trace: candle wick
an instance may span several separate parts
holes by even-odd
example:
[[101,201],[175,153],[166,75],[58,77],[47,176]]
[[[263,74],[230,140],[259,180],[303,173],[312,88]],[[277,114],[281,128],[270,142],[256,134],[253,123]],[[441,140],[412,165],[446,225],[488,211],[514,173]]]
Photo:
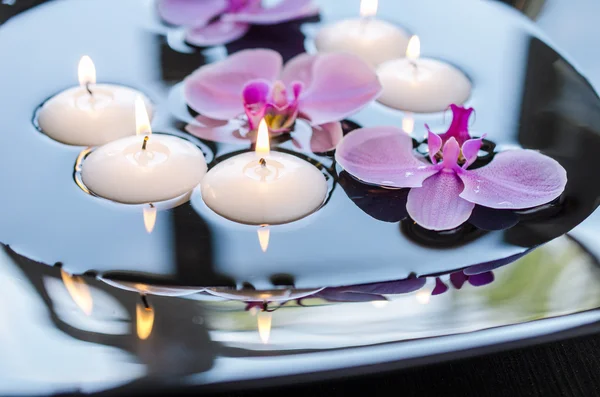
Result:
[[86,82],[85,87],[90,96],[93,96],[93,93],[90,88],[90,82]]
[[145,294],[141,294],[141,299],[143,304],[145,308],[146,309],[150,309],[150,306],[147,300],[147,298]]
[[266,165],[266,160],[264,158],[260,158],[259,163],[263,168],[266,167],[267,163]]
[[409,63],[412,65],[413,69],[413,76],[414,80],[417,80],[418,72],[418,66],[415,60],[409,60]]
[[149,136],[145,136],[142,144],[142,150],[146,150],[147,143],[149,139]]

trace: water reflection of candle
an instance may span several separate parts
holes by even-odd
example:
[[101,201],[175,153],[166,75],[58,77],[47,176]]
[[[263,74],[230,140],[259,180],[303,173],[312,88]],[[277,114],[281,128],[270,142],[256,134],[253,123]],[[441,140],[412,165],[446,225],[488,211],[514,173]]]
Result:
[[139,96],[148,107],[151,102],[139,92],[127,87],[110,84],[96,84],[96,72],[94,64],[88,56],[83,56],[79,62],[78,73],[80,86],[68,89],[47,100],[40,109],[38,121],[41,130],[53,139],[70,145],[89,146],[97,146],[124,137],[135,134],[133,121],[135,98]]
[[138,337],[142,340],[146,340],[150,335],[152,331],[153,327],[154,319],[154,310],[147,301],[146,297],[142,295],[142,302],[136,304],[136,329]]
[[153,135],[150,127],[150,123],[143,100],[139,97],[136,101],[136,129],[139,135],[120,139],[109,143],[95,150],[83,161],[81,174],[83,183],[96,195],[118,202],[133,204],[154,203],[175,198],[189,192],[199,184],[207,169],[203,153],[189,141],[174,136],[164,135]]
[[266,252],[267,251],[270,239],[270,230],[268,226],[269,225],[261,225],[261,226],[257,231],[259,242],[262,252]]
[[93,305],[93,300],[89,288],[81,276],[72,276],[61,268],[61,276],[63,283],[69,294],[78,307],[88,316],[92,313]]
[[219,163],[207,173],[202,182],[201,188],[203,201],[214,211],[224,217],[242,223],[256,225],[272,225],[286,223],[302,218],[314,212],[323,204],[327,191],[327,185],[324,175],[314,166],[308,162],[289,154],[270,151],[268,129],[263,119],[259,126],[255,152],[249,152],[238,155]]
[[267,344],[269,342],[271,330],[272,322],[272,313],[270,312],[262,311],[257,314],[257,325],[259,336],[263,344]]
[[150,203],[148,207],[144,207],[143,210],[143,215],[144,225],[146,230],[148,234],[151,234],[155,226],[157,214],[157,210],[155,206],[154,205]]
[[383,90],[381,96],[377,99],[380,103],[396,109],[419,113],[426,113],[443,111],[451,104],[462,104],[468,99],[471,93],[471,84],[467,77],[459,70],[448,63],[433,59],[420,57],[420,42],[417,36],[413,36],[407,46],[406,57],[388,61],[380,65],[377,71]]
[[360,7],[360,18],[343,20],[326,26],[320,30],[315,39],[315,44],[319,52],[344,52],[353,54],[359,57],[369,64],[374,67],[385,61],[403,57],[408,40],[408,36],[405,31],[390,23],[376,18],[378,4],[378,0],[362,0]]

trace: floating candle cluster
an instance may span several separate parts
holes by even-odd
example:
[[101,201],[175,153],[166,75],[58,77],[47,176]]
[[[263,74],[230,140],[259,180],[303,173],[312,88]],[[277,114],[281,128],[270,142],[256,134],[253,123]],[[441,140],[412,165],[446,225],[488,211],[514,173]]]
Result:
[[420,58],[420,42],[417,36],[408,37],[404,30],[388,22],[376,18],[378,4],[378,0],[362,0],[360,10],[361,18],[344,20],[323,27],[315,37],[315,46],[319,52],[339,52],[355,54],[376,69],[383,90],[378,102],[398,110],[420,113],[429,113],[443,111],[451,104],[463,104],[471,95],[471,83],[464,73],[448,63],[430,58]]
[[[470,138],[467,130],[470,111],[457,105],[469,100],[472,84],[462,71],[443,61],[420,57],[420,40],[396,26],[376,18],[378,0],[361,0],[361,18],[341,21],[324,27],[315,38],[317,49],[324,54],[299,54],[284,65],[280,53],[259,48],[240,51],[222,61],[201,67],[184,80],[187,105],[200,114],[185,130],[201,138],[218,141],[223,135],[223,125],[236,124],[233,133],[239,141],[255,142],[255,149],[222,160],[209,170],[202,151],[187,139],[165,134],[151,134],[151,102],[138,91],[118,85],[96,84],[95,66],[85,55],[79,63],[79,87],[69,88],[43,103],[38,114],[39,127],[46,135],[64,144],[92,146],[81,153],[80,186],[94,195],[120,203],[143,205],[144,227],[149,234],[154,230],[158,210],[169,207],[164,202],[182,203],[198,186],[205,204],[219,216],[238,223],[258,226],[259,247],[266,253],[270,234],[269,226],[293,222],[314,213],[324,204],[329,188],[325,177],[315,165],[293,154],[270,150],[270,135],[297,138],[297,122],[304,123],[312,130],[309,147],[316,153],[335,152],[335,159],[347,172],[365,183],[394,188],[411,188],[406,205],[407,214],[420,225],[431,230],[446,230],[459,226],[469,218],[476,204],[493,208],[522,208],[543,204],[563,193],[567,176],[558,163],[538,153],[523,151],[501,153],[486,167],[467,170],[476,160],[483,140]],[[191,14],[205,7],[192,2],[163,0],[158,4],[164,19],[191,27],[188,34],[198,39],[215,27],[234,22],[249,24],[291,19],[315,13],[311,2],[285,2],[271,9],[247,9],[233,1],[214,13],[219,21],[200,21]],[[359,129],[343,137],[342,121],[373,101],[407,112],[402,119],[404,130],[380,127]],[[429,161],[413,154],[413,141],[407,134],[415,128],[412,113],[440,112],[451,106],[456,118],[446,134],[428,134]],[[526,175],[515,171],[526,168]]]

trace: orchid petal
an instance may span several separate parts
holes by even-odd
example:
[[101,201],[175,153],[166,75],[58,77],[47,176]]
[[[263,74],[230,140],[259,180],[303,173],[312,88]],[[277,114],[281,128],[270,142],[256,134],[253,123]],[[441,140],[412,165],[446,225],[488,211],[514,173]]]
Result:
[[314,64],[318,57],[317,55],[303,53],[296,56],[287,62],[284,67],[281,76],[281,80],[287,85],[297,82],[303,83],[304,87],[309,87],[312,81]]
[[261,79],[272,81],[277,77],[281,70],[282,62],[281,56],[274,51],[258,49],[241,51],[230,56],[223,61],[201,67],[185,79],[185,96],[189,106],[198,112],[210,118],[227,120],[242,114],[243,110],[241,103],[243,90],[247,83],[255,79]]
[[432,296],[438,295],[444,293],[448,290],[448,286],[444,283],[438,278],[436,278],[435,286],[432,292],[431,293]]
[[195,136],[201,139],[215,142],[241,144],[247,145],[251,140],[243,136],[238,132],[243,126],[241,120],[236,120],[226,121],[209,119],[202,116],[197,116],[195,120],[199,123],[188,124],[185,128],[186,131]]
[[462,154],[465,159],[465,163],[463,166],[465,169],[470,165],[477,159],[479,151],[483,143],[482,138],[476,139],[470,139],[464,142],[462,146]]
[[408,213],[415,222],[426,229],[438,231],[453,229],[459,226],[468,220],[474,207],[473,204],[459,197],[459,195],[463,189],[463,185],[461,181],[455,173],[447,170],[443,170],[437,174],[426,179],[423,183],[423,187],[411,189],[408,196],[407,205]]
[[457,162],[461,152],[460,147],[456,139],[453,137],[448,140],[444,146],[443,151],[443,164],[445,168],[453,169],[457,167]]
[[186,33],[186,42],[199,47],[206,47],[225,44],[229,43],[238,39],[245,35],[249,31],[250,25],[244,23],[230,22],[219,20],[208,25],[192,27]]
[[440,135],[444,142],[453,137],[458,141],[459,145],[461,145],[470,138],[469,131],[468,132],[469,124],[469,119],[473,111],[473,108],[464,108],[464,107],[452,104],[450,108],[453,114],[453,118],[451,124],[446,133]]
[[255,24],[267,24],[265,25],[277,24],[293,20],[313,16],[319,14],[319,8],[310,0],[283,0],[273,7],[267,8],[251,8],[224,15],[224,19],[231,21]]
[[436,164],[437,162],[435,157],[442,147],[442,139],[436,134],[430,131],[428,126],[426,124],[426,128],[428,129],[428,146],[429,156],[433,164]]
[[472,275],[468,277],[468,280],[470,284],[477,287],[489,284],[493,282],[495,278],[493,273],[490,270],[489,272],[479,273],[481,274]]
[[259,123],[264,117],[271,86],[267,80],[253,80],[245,86],[242,94],[245,112],[248,119],[250,129],[254,130],[257,128]]
[[438,167],[424,163],[414,156],[412,140],[404,131],[395,127],[374,127],[354,130],[350,133],[338,144],[335,156],[337,162],[349,173],[358,179],[371,184],[393,187],[420,187],[425,179],[438,172]]
[[343,133],[341,123],[337,122],[333,122],[317,126],[313,126],[313,133],[310,142],[311,151],[315,153],[325,153],[334,149],[343,138]]
[[158,5],[158,11],[161,18],[167,22],[175,25],[196,26],[205,26],[209,21],[223,12],[227,9],[228,4],[226,0],[203,0],[199,1],[181,0],[159,0]]
[[330,53],[319,55],[313,64],[312,77],[310,85],[306,87],[300,102],[300,110],[309,117],[313,124],[318,125],[333,121],[339,121],[358,111],[378,96],[382,88],[374,71],[364,61],[353,55],[341,53]]
[[450,274],[450,281],[453,286],[457,289],[461,289],[465,282],[467,281],[468,277],[461,271],[460,271]]
[[535,207],[550,202],[559,196],[565,189],[567,178],[565,169],[555,160],[540,153],[530,150],[511,150],[497,154],[490,164],[474,170],[461,170],[458,174],[466,187],[459,197],[472,202],[487,207],[499,209],[519,209]]

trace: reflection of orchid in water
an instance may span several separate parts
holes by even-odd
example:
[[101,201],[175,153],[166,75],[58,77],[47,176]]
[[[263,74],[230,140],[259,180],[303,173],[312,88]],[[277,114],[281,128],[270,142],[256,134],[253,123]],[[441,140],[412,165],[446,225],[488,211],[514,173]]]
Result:
[[552,158],[531,150],[509,150],[496,154],[491,163],[480,168],[467,170],[477,160],[483,139],[472,139],[468,132],[468,117],[472,110],[452,105],[454,119],[446,134],[438,135],[429,131],[428,138],[429,157],[431,164],[413,153],[413,140],[399,128],[389,127],[378,127],[355,130],[344,138],[337,148],[336,159],[345,170],[355,177],[367,183],[395,188],[411,188],[407,198],[407,212],[414,221],[424,228],[438,231],[456,228],[469,219],[476,204],[494,209],[520,209],[536,207],[556,199],[564,190],[567,181],[566,170]]
[[[494,275],[492,271],[483,272],[478,274],[468,275],[463,271],[459,271],[450,274],[450,282],[456,290],[460,290],[466,282],[473,286],[477,287],[486,285],[492,283],[494,280]],[[431,294],[436,295],[442,294],[448,290],[448,286],[438,277],[436,277],[436,284]]]
[[[254,132],[263,117],[267,122],[271,135],[275,136],[292,131],[298,118],[306,120],[312,125],[311,151],[324,152],[334,149],[342,137],[342,129],[339,121],[361,109],[380,94],[381,87],[375,74],[368,65],[358,58],[350,54],[299,55],[291,60],[283,68],[281,55],[271,50],[257,49],[241,51],[220,62],[201,67],[185,80],[185,95],[188,105],[200,114],[195,123],[188,125],[186,130],[199,138],[220,142],[229,142],[243,140],[253,141],[256,137]],[[240,127],[249,133],[240,133]],[[243,121],[239,122],[242,115],[246,115]]]
[[252,24],[261,25],[271,25],[317,15],[319,11],[317,6],[313,4],[312,0],[284,0],[275,6],[269,8],[262,6],[261,0],[159,0],[158,5],[159,15],[170,24],[186,26],[186,40],[191,44],[199,46],[209,46],[229,43],[245,35]]

